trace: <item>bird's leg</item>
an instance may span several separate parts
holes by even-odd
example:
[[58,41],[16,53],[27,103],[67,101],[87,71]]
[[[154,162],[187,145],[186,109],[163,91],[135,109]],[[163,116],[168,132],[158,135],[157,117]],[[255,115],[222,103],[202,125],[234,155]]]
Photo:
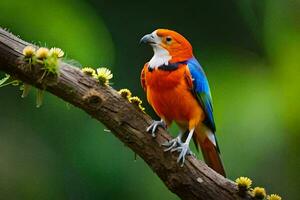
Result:
[[159,125],[160,126],[164,128],[167,128],[167,126],[165,122],[161,119],[160,121],[156,121],[154,120],[150,126],[146,129],[147,132],[151,132],[152,137],[155,137],[156,136],[155,132]]
[[173,150],[172,149],[177,147],[178,146],[182,144],[182,140],[181,140],[183,133],[180,131],[177,137],[169,141],[166,141],[166,142],[162,144],[165,147],[167,148],[163,150],[166,152],[167,151]]
[[185,160],[185,156],[188,155],[193,155],[193,154],[189,148],[189,144],[194,132],[194,128],[192,129],[191,129],[185,142],[180,145],[179,147],[175,148],[172,149],[171,152],[176,151],[180,152],[180,153],[177,160],[178,163],[181,162],[181,168],[184,164]]

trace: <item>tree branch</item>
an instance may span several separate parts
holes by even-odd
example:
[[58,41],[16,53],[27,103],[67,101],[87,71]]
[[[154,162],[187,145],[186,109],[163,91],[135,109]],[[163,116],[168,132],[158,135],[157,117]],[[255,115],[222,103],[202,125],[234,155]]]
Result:
[[218,174],[211,169],[204,163],[191,156],[187,158],[185,165],[181,167],[176,163],[177,153],[164,152],[161,144],[171,138],[167,131],[160,129],[159,130],[156,138],[152,138],[150,134],[145,131],[147,126],[152,122],[151,118],[137,109],[125,99],[120,96],[115,90],[110,87],[101,86],[93,79],[83,74],[81,70],[66,63],[60,63],[59,77],[47,77],[40,81],[43,71],[37,66],[30,70],[22,61],[22,51],[25,46],[31,45],[8,32],[0,28],[0,69],[18,79],[42,89],[44,89],[70,103],[80,108],[109,128],[113,134],[142,158],[161,179],[170,190],[176,194],[182,199],[187,200],[230,200],[251,199],[249,195],[242,197],[238,195],[238,189],[234,183]]

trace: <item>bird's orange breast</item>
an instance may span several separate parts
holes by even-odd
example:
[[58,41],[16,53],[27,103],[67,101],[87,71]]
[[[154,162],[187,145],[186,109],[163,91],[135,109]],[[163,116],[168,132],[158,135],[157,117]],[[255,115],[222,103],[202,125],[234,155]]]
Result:
[[168,122],[175,121],[179,123],[184,123],[190,126],[194,126],[199,123],[200,120],[204,118],[203,112],[197,100],[193,95],[191,91],[191,87],[188,83],[186,76],[187,71],[185,65],[181,65],[177,70],[171,71],[165,71],[156,69],[150,72],[147,67],[144,68],[145,72],[145,81],[147,96],[149,102],[160,117]]

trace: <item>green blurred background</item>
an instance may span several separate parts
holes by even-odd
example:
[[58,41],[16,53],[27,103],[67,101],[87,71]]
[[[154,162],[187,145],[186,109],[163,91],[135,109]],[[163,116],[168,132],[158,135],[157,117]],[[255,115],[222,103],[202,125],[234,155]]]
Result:
[[[41,45],[62,47],[69,58],[75,59],[84,66],[109,66],[114,73],[113,88],[129,88],[135,94],[143,98],[146,105],[145,96],[140,86],[139,76],[142,66],[152,55],[150,47],[139,46],[138,42],[143,35],[161,27],[177,30],[189,39],[193,45],[195,54],[207,73],[211,86],[219,141],[227,173],[231,179],[241,176],[250,176],[256,186],[265,186],[268,192],[281,194],[286,199],[299,199],[300,173],[300,102],[300,2],[296,0],[256,0],[168,1],[153,0],[140,2],[98,0],[46,0],[42,1],[30,0],[22,1],[14,0],[0,2],[0,26],[7,28],[25,40]],[[111,134],[104,131],[105,127],[80,110],[47,93],[43,105],[40,109],[35,109],[35,91],[26,99],[20,99],[20,92],[15,86],[0,88],[0,199],[9,200],[67,199],[82,200],[107,199],[177,199],[140,158],[135,161],[133,152]],[[156,116],[147,104],[147,112],[154,117]]]

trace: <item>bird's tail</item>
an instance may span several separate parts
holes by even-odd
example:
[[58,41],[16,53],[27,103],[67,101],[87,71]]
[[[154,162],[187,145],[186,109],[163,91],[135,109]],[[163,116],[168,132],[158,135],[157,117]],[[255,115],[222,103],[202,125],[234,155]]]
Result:
[[[200,147],[203,155],[203,157],[207,165],[214,170],[225,177],[226,177],[225,171],[221,160],[218,145],[216,139],[213,134],[213,138],[211,138],[207,135],[206,134],[205,138],[199,138],[199,134],[195,134],[196,137],[194,139]],[[213,144],[212,139],[214,139],[214,143]]]

